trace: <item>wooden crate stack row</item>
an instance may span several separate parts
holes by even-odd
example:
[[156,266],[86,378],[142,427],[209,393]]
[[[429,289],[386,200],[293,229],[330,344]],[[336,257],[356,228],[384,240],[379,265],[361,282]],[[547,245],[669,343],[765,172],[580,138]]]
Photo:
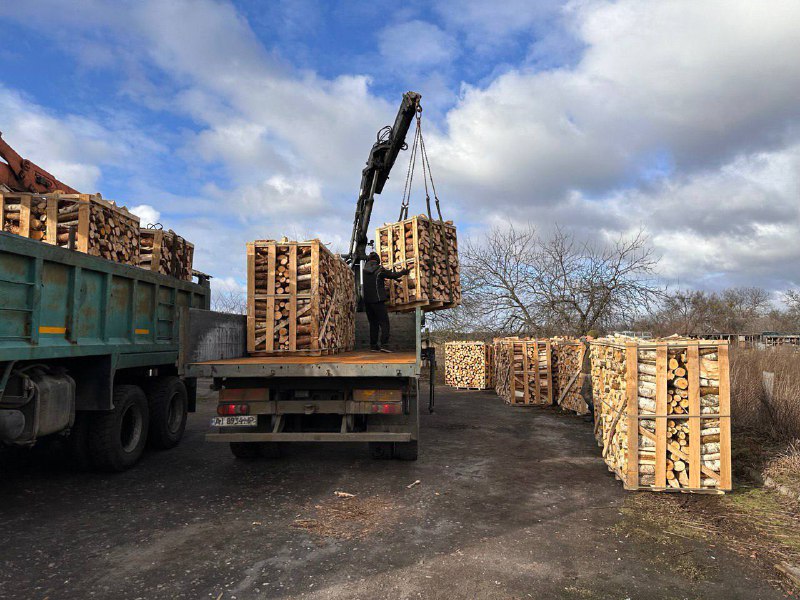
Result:
[[69,245],[70,231],[73,230],[75,250],[124,264],[139,265],[139,218],[111,201],[105,200],[99,195],[77,194],[52,194],[42,195],[7,193],[0,195],[0,221],[4,230],[25,237],[64,247]]
[[582,371],[583,362],[586,351],[586,344],[581,340],[573,338],[556,337],[551,339],[553,380],[554,396],[558,405],[565,411],[571,411],[580,415],[589,414],[589,408],[581,392],[585,375]]
[[451,222],[432,221],[423,214],[399,222],[387,224],[377,229],[375,238],[382,265],[389,270],[409,269],[409,275],[398,280],[387,281],[389,292],[387,307],[396,311],[408,311],[420,306],[425,311],[453,308],[461,304],[461,291],[456,229]]
[[445,384],[453,388],[480,390],[491,389],[494,385],[494,346],[480,341],[454,341],[445,343]]
[[329,251],[319,240],[300,242],[284,240],[261,240],[247,243],[248,297],[248,351],[252,354],[265,355],[285,353],[320,355],[352,350],[355,344],[355,284],[353,272],[343,260]]
[[498,344],[497,354],[495,358],[499,381],[502,377],[502,383],[496,388],[499,395],[505,399],[506,403],[513,405],[551,405],[553,401],[553,384],[551,362],[551,348],[550,341],[546,339],[534,339],[528,340],[511,338],[501,340]]
[[179,279],[190,281],[192,277],[192,273],[194,246],[171,230],[166,231],[158,229],[146,228],[140,228],[140,247],[139,266],[148,270],[175,277]]
[[728,342],[674,338],[646,342],[629,338],[603,338],[592,342],[590,347],[594,398],[596,435],[607,465],[623,482],[626,489],[664,491],[721,492],[731,490],[730,397]]

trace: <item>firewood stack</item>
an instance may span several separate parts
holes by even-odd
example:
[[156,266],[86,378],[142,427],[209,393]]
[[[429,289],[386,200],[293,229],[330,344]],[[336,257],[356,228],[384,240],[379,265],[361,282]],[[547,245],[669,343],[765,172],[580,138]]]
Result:
[[461,304],[461,291],[456,230],[451,221],[444,222],[432,221],[422,214],[405,220],[378,228],[376,233],[377,251],[385,268],[392,270],[410,269],[409,275],[398,280],[388,280],[389,298],[386,306],[395,311],[408,311],[420,306],[425,312],[456,307]]
[[22,194],[2,194],[2,227],[4,231],[36,240],[44,240],[47,232],[47,197],[43,196]]
[[462,389],[484,390],[492,388],[494,384],[494,346],[478,341],[454,341],[445,343],[445,384],[451,387]]
[[140,228],[140,250],[139,267],[166,275],[170,275],[183,280],[191,281],[194,246],[171,230],[165,231],[158,229]]
[[64,247],[69,245],[70,231],[74,230],[75,250],[123,264],[138,265],[139,239],[139,218],[111,201],[102,199],[100,195],[54,193],[45,195],[13,194],[4,194],[2,198],[2,213],[0,217],[5,231]]
[[251,354],[264,355],[287,353],[314,355],[329,354],[352,350],[355,344],[355,285],[353,272],[343,260],[333,254],[318,240],[302,242],[284,240],[261,240],[248,243],[248,350]]
[[591,343],[592,374],[598,441],[603,448],[603,455],[610,469],[624,482],[626,489],[697,491],[727,491],[731,489],[730,424],[730,400],[728,346],[726,342],[672,338],[645,342],[628,338],[605,338]]
[[512,371],[511,348],[510,340],[505,338],[498,338],[493,341],[494,351],[494,383],[495,392],[502,398],[508,398],[510,390],[510,382]]
[[497,383],[496,391],[509,405],[550,405],[553,401],[553,385],[551,363],[551,349],[549,340],[507,338],[499,341],[495,359],[497,367],[496,372]]
[[584,378],[582,367],[586,346],[580,339],[556,337],[551,339],[554,396],[559,406],[564,410],[574,412],[581,415],[588,414],[589,408],[581,392]]

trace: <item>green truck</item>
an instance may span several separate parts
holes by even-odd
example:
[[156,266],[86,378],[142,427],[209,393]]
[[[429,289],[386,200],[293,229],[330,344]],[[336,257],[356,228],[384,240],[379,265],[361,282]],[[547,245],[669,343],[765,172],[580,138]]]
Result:
[[210,289],[208,278],[200,275],[198,283],[188,282],[0,231],[0,443],[30,447],[42,438],[63,437],[77,461],[103,469],[120,471],[133,465],[140,457],[146,444],[159,449],[177,446],[183,434],[188,411],[195,409],[196,379],[184,376],[184,338],[189,335],[189,309],[209,309]]

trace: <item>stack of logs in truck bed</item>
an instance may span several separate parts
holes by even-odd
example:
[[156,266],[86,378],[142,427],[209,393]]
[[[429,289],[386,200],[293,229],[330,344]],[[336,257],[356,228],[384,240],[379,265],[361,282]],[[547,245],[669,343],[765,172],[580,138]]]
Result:
[[192,276],[192,270],[194,246],[171,230],[165,231],[160,229],[142,228],[140,232],[140,249],[139,266],[148,270],[175,277],[182,280],[190,281]]
[[72,236],[75,250],[124,264],[139,265],[139,218],[110,201],[104,200],[98,195],[76,194],[54,194],[40,195],[8,193],[0,195],[0,220],[4,230],[25,237],[68,248]]
[[393,311],[408,311],[420,306],[425,312],[456,307],[461,304],[461,291],[456,230],[451,222],[433,221],[422,214],[396,223],[386,224],[376,230],[376,249],[385,268],[391,270],[409,269],[409,275],[395,281],[389,281],[389,298],[386,304]]
[[727,342],[673,338],[645,342],[628,338],[605,338],[591,342],[592,381],[594,392],[596,435],[608,467],[623,481],[626,489],[693,491],[727,491],[731,489],[730,400],[728,350]]
[[278,242],[270,239],[247,243],[248,297],[248,353],[256,354],[300,353],[314,355],[329,354],[352,350],[355,343],[355,284],[353,272],[343,260],[332,253],[318,240],[302,242],[284,240]]

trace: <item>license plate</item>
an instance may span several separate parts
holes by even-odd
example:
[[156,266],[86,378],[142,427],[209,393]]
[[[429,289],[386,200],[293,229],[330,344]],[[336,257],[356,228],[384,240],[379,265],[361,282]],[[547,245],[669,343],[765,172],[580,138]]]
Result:
[[230,427],[253,426],[257,426],[257,415],[250,416],[236,416],[214,417],[211,420],[211,427]]

